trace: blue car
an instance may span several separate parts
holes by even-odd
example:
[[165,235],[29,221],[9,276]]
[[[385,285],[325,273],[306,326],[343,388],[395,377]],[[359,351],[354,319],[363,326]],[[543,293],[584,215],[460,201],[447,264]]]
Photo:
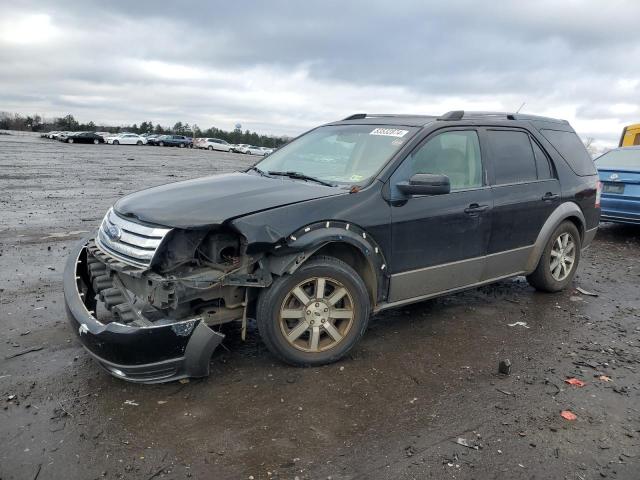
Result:
[[614,149],[604,154],[595,160],[595,164],[598,170],[599,178],[602,183],[601,206],[601,220],[605,221],[621,223],[640,224],[640,146],[633,146]]

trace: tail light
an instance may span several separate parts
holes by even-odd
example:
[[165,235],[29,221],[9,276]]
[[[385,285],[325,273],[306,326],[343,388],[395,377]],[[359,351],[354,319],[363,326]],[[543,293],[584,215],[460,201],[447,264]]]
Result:
[[602,182],[598,180],[596,184],[596,193],[595,206],[596,208],[600,208],[602,190],[603,186]]

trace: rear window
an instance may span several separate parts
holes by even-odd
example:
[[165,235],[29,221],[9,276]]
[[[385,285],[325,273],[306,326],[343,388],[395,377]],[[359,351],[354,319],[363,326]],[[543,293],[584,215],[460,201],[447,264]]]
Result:
[[636,169],[640,170],[640,149],[623,149],[619,150],[613,150],[606,153],[596,159],[595,163],[598,168],[629,169]]
[[582,142],[575,133],[570,132],[546,129],[539,130],[545,138],[551,143],[558,152],[567,162],[573,171],[578,175],[583,176],[596,174],[594,163],[587,151]]
[[487,135],[491,151],[495,174],[495,184],[499,185],[533,181],[537,180],[537,175],[536,162],[528,134],[520,131],[494,130],[488,130]]

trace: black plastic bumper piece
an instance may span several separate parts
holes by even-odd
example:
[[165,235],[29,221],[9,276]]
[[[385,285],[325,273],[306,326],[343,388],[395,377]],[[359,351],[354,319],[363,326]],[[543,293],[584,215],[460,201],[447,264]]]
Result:
[[222,334],[213,331],[200,319],[193,319],[167,324],[144,327],[131,326],[115,322],[103,324],[95,318],[96,300],[87,271],[87,252],[86,245],[88,240],[84,240],[73,249],[66,265],[63,280],[64,297],[67,314],[70,323],[81,343],[88,352],[103,368],[116,377],[133,382],[144,383],[162,383],[189,377],[208,377],[211,354],[224,338]]

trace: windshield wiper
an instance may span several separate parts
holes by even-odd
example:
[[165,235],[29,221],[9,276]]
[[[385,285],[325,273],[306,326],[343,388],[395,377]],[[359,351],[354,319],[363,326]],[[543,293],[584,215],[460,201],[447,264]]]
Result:
[[251,171],[251,170],[255,171],[259,174],[263,176],[269,176],[264,171],[260,169],[255,166],[251,166],[247,171]]
[[291,178],[296,179],[311,181],[327,186],[331,187],[335,187],[337,185],[322,180],[312,176],[307,175],[303,173],[294,171],[268,171],[267,173],[270,175],[283,176]]

